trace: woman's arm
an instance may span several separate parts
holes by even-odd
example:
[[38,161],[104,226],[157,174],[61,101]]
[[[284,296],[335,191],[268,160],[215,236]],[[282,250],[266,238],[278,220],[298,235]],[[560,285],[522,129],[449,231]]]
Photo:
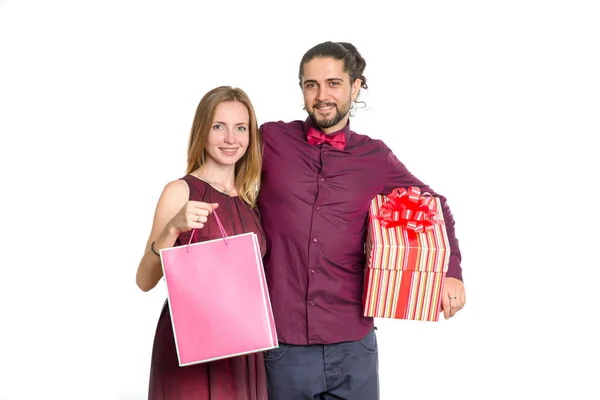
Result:
[[163,190],[156,208],[152,228],[146,246],[144,254],[139,264],[136,275],[136,283],[141,290],[146,292],[155,287],[163,275],[160,257],[153,252],[151,247],[154,242],[153,248],[157,252],[162,248],[172,247],[181,233],[194,229],[202,229],[207,217],[218,204],[211,204],[189,200],[189,188],[186,182],[182,180],[177,180],[168,183]]

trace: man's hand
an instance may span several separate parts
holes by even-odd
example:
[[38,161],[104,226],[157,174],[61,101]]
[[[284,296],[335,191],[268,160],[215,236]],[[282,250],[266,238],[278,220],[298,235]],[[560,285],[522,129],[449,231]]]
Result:
[[442,298],[442,309],[444,314],[444,318],[448,319],[454,316],[457,312],[463,308],[466,302],[466,296],[463,282],[455,278],[445,278],[443,285]]

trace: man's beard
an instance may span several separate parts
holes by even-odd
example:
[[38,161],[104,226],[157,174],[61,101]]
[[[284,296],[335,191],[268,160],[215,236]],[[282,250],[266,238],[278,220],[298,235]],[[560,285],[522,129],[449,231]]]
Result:
[[323,103],[328,105],[332,105],[335,107],[336,113],[334,117],[329,119],[318,119],[316,111],[317,108],[321,103],[316,104],[313,108],[313,112],[309,114],[317,126],[323,129],[331,128],[337,124],[344,119],[350,110],[350,102],[342,105],[342,107],[340,110],[335,104],[329,103]]

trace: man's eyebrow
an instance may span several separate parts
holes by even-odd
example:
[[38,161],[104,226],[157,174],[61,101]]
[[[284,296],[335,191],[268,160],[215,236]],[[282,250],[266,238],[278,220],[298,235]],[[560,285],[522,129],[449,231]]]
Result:
[[[344,79],[342,78],[329,78],[325,80],[326,82],[337,81],[342,81],[343,83]],[[305,83],[316,83],[317,81],[313,79],[308,79],[303,82]]]

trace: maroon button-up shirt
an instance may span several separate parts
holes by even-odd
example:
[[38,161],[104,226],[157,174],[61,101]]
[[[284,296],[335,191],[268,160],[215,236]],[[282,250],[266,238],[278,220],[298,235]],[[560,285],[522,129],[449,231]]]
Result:
[[258,201],[262,222],[267,238],[267,252],[264,262],[279,342],[298,345],[335,343],[362,339],[373,325],[373,319],[362,317],[363,272],[366,258],[364,253],[369,203],[378,194],[388,194],[396,187],[417,186],[441,199],[451,252],[447,276],[462,279],[459,247],[455,236],[454,221],[445,199],[412,175],[383,142],[350,131],[349,124],[343,129],[347,142],[344,150],[335,149],[330,144],[312,145],[306,141],[309,127],[314,125],[310,117],[306,121],[270,122],[261,126],[264,143],[263,177]]

